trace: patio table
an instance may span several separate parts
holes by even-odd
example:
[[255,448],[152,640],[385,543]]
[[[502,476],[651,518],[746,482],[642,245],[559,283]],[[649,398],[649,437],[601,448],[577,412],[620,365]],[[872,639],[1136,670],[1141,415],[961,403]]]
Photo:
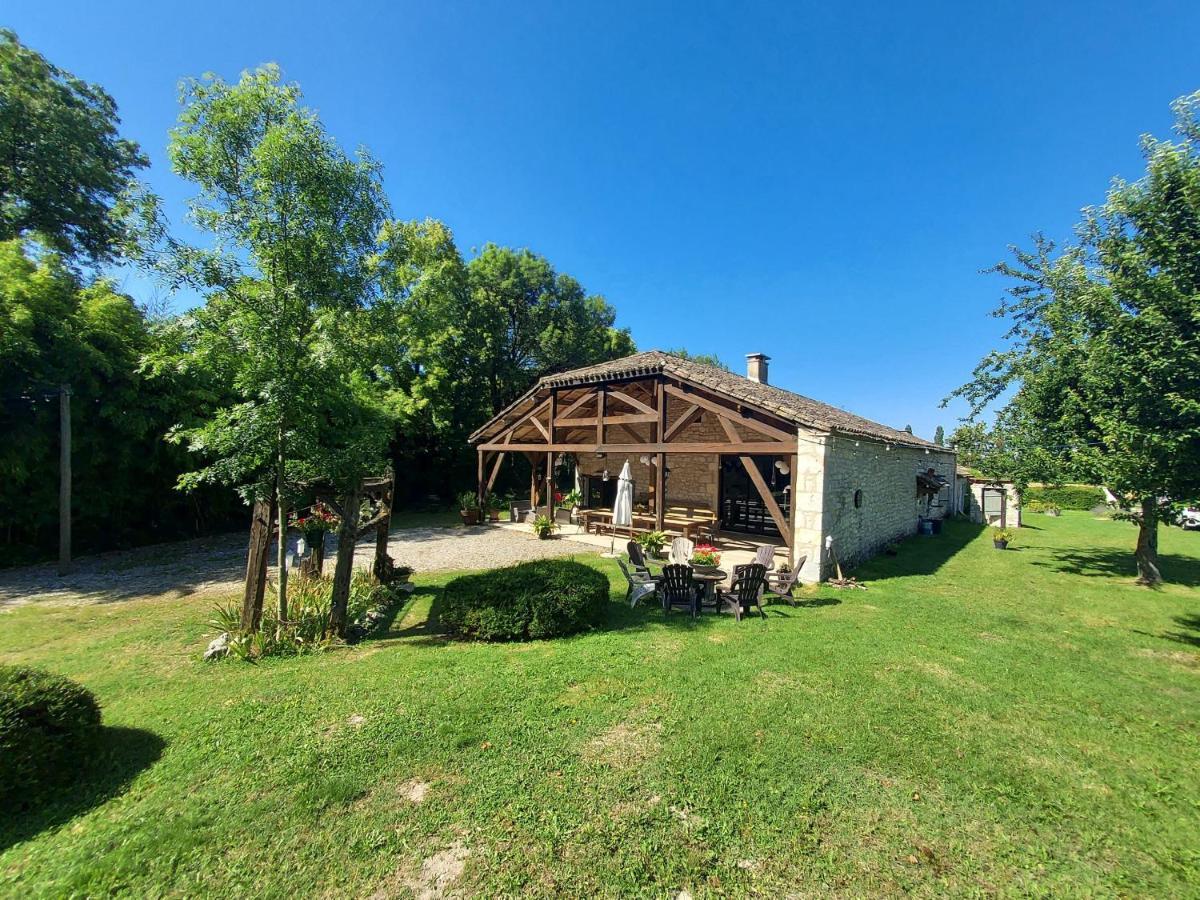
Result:
[[716,585],[728,577],[728,573],[720,569],[710,572],[700,572],[693,569],[693,579],[697,582],[703,583],[704,589],[704,600],[715,604],[715,591]]

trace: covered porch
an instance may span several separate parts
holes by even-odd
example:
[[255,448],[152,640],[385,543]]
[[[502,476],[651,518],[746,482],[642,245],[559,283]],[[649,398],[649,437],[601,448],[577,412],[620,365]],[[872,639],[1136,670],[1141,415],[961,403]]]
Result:
[[610,512],[618,473],[627,461],[634,476],[635,506],[633,527],[616,529],[619,545],[640,531],[659,531],[715,543],[728,552],[746,548],[749,557],[760,544],[778,545],[777,558],[794,565],[795,505],[792,501],[792,476],[797,470],[798,426],[745,396],[733,396],[721,387],[656,367],[629,367],[618,361],[547,378],[470,436],[478,451],[478,494],[486,502],[505,459],[519,453],[531,463],[528,507],[553,517],[563,494],[564,469],[571,473],[584,501],[570,530],[573,539],[609,546],[613,540]]

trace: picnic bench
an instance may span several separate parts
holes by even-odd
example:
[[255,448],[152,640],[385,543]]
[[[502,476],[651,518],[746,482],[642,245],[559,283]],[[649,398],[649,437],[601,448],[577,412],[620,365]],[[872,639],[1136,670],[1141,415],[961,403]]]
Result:
[[[712,537],[716,529],[716,517],[711,511],[694,508],[671,507],[664,512],[663,523],[665,532],[693,540]],[[612,523],[613,513],[608,509],[580,509],[577,515],[586,532],[627,534],[632,538],[635,534],[656,530],[657,520],[654,514],[636,512],[631,515],[631,525],[614,527]]]

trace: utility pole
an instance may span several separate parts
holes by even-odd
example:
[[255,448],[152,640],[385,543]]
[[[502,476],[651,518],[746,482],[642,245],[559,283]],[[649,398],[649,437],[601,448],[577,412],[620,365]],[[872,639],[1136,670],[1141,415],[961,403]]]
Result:
[[70,386],[62,383],[59,390],[60,434],[60,479],[59,502],[59,551],[58,576],[66,576],[71,570],[71,433]]

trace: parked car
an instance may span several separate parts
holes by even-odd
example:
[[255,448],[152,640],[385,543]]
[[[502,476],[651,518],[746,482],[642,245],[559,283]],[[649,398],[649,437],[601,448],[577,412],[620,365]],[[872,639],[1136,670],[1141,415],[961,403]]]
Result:
[[1200,507],[1188,507],[1181,513],[1179,524],[1186,530],[1200,530]]

